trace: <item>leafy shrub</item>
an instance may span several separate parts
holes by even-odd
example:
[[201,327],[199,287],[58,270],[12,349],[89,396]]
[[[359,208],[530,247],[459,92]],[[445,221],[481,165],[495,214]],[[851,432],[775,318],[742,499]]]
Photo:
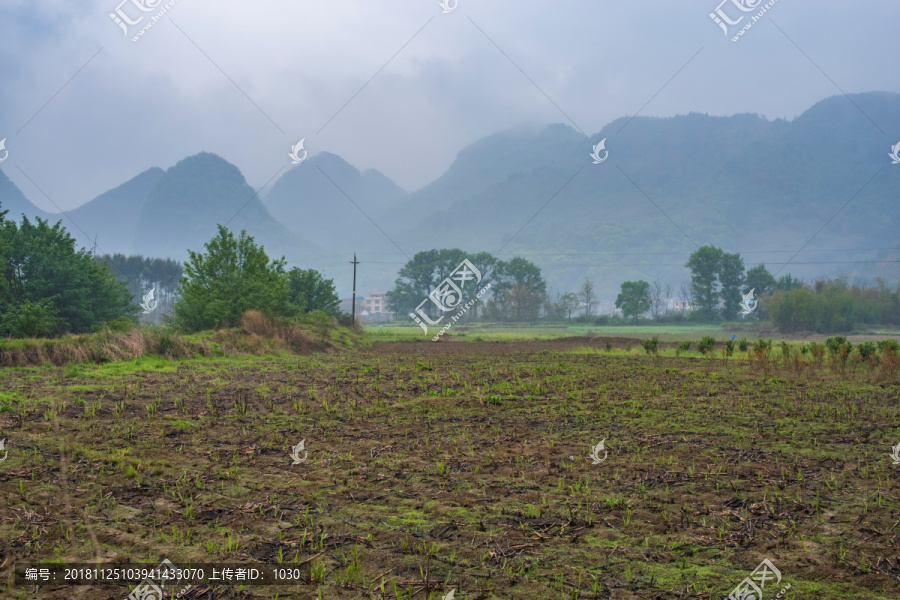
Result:
[[877,290],[851,286],[845,281],[837,279],[832,281],[818,280],[812,288],[777,291],[767,299],[766,310],[774,323],[781,332],[815,331],[820,333],[831,332],[848,332],[863,324],[899,325],[900,316],[898,294],[883,286]]
[[783,360],[787,361],[791,356],[792,352],[792,348],[788,342],[782,339],[781,344],[781,352]]
[[725,346],[724,350],[726,358],[733,355],[735,346],[735,342],[729,339],[725,342]]
[[0,321],[0,335],[20,338],[25,337],[46,337],[57,327],[57,311],[49,300],[44,299],[33,303],[27,300],[18,305],[12,306],[2,317]]
[[741,352],[746,352],[749,347],[749,341],[745,338],[741,338],[738,342],[738,347]]
[[867,360],[875,355],[877,351],[877,345],[873,342],[870,341],[861,343],[857,348],[860,355],[863,360]]
[[815,362],[820,363],[822,362],[824,358],[825,350],[824,346],[816,342],[810,342],[809,346],[809,350],[812,355]]
[[825,340],[825,345],[828,351],[829,355],[833,358],[839,357],[842,353],[842,349],[847,342],[845,336],[833,336],[835,337],[830,337]]
[[755,342],[753,347],[753,351],[758,354],[767,351],[771,350],[772,342],[771,340],[765,340],[762,338],[758,338],[757,342]]
[[106,326],[110,331],[117,332],[129,332],[134,326],[134,320],[128,317],[121,316],[106,324]]
[[297,318],[297,322],[301,325],[309,328],[318,332],[325,332],[332,328],[334,321],[326,312],[317,310],[301,316]]
[[681,352],[690,352],[691,342],[690,340],[686,340],[679,343],[676,349],[676,356],[680,356]]
[[607,352],[611,352],[612,348],[612,343],[609,341],[607,341],[606,344],[606,348]]
[[852,351],[853,346],[851,342],[846,341],[846,337],[841,336],[826,338],[825,344],[832,361],[833,365],[839,364],[842,371],[845,368]]
[[698,351],[704,354],[707,354],[713,350],[716,342],[714,337],[710,336],[703,336],[697,343],[697,347]]
[[658,336],[651,337],[653,338],[643,340],[642,345],[644,349],[647,354],[658,354]]
[[894,340],[883,340],[880,344],[882,351],[883,355],[892,354],[900,354],[900,343]]
[[883,371],[886,376],[891,378],[895,377],[900,368],[900,344],[893,340],[884,340],[881,342],[882,354],[882,358],[881,363]]

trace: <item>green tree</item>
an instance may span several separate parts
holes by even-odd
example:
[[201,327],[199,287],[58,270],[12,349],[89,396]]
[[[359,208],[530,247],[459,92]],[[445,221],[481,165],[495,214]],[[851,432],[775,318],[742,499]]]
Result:
[[686,265],[691,270],[691,288],[694,310],[698,312],[703,319],[712,320],[715,316],[720,295],[717,277],[723,253],[722,249],[712,246],[704,246],[692,253]]
[[3,326],[5,335],[56,335],[69,332],[82,333],[125,316],[133,316],[137,311],[124,282],[117,281],[106,264],[96,264],[87,249],[75,250],[75,241],[58,221],[54,226],[39,218],[33,223],[23,216],[21,224],[6,220],[0,222],[0,312],[7,313]]
[[538,266],[523,258],[517,257],[507,261],[500,261],[496,267],[496,282],[492,288],[493,297],[507,319],[521,321],[535,321],[541,305],[546,297],[546,283]]
[[590,279],[586,278],[579,290],[579,296],[584,304],[586,317],[591,317],[596,298],[594,291],[594,287],[593,283]]
[[722,253],[719,262],[718,276],[721,287],[720,296],[724,303],[723,312],[725,318],[730,319],[737,317],[740,311],[740,304],[742,299],[741,286],[745,282],[744,263],[739,254]]
[[746,274],[743,290],[744,294],[748,293],[751,289],[755,290],[755,296],[766,295],[771,295],[775,289],[776,281],[763,263],[748,270]]
[[[763,263],[748,270],[745,279],[742,294],[746,294],[753,290],[754,292],[754,298],[758,300],[762,296],[770,297],[774,293],[775,289],[776,281]],[[768,318],[768,312],[758,302],[756,310],[744,318],[760,320],[764,320]]]
[[650,291],[650,287],[648,282],[641,280],[639,281],[626,281],[621,284],[621,290],[615,302],[615,306],[622,311],[624,316],[633,318],[636,323],[639,317],[649,311],[651,306]]
[[558,304],[560,312],[570,320],[571,320],[572,314],[578,307],[579,303],[578,296],[573,292],[569,292],[562,295],[559,299]]
[[[464,303],[473,298],[478,290],[494,281],[498,262],[496,258],[485,252],[471,255],[460,249],[444,249],[419,252],[401,268],[393,288],[387,292],[387,306],[393,313],[398,315],[411,313],[419,307],[433,320],[442,316],[441,310],[430,301],[426,301],[430,293],[453,272],[466,258],[481,272],[482,280],[475,286],[473,280],[466,281],[462,287]],[[466,315],[474,318],[477,314],[477,302]]]
[[19,338],[26,337],[45,337],[51,334],[56,326],[57,320],[57,313],[50,300],[44,299],[34,303],[27,300],[17,306],[13,306],[3,313],[0,322],[0,334],[7,336]]
[[767,306],[770,317],[779,330],[786,333],[808,331],[823,333],[850,332],[861,325],[880,325],[893,326],[900,325],[900,295],[884,286],[876,289],[851,286],[842,279],[816,281],[813,287],[805,287],[788,291],[777,291],[768,299]]
[[786,274],[778,279],[774,287],[775,291],[785,291],[785,292],[803,288],[804,286],[803,282],[797,278],[793,278],[790,274]]
[[320,272],[313,269],[304,270],[294,267],[288,271],[289,301],[295,311],[301,314],[308,314],[315,311],[321,311],[336,319],[340,314],[339,306],[340,301],[335,288],[333,280],[324,278]]
[[253,309],[262,311],[270,316],[290,314],[288,281],[284,269],[285,259],[270,260],[262,247],[256,245],[253,238],[242,231],[238,240],[227,228],[219,225],[217,235],[205,244],[206,254],[188,250],[190,258],[184,265],[184,275],[180,281],[181,296],[174,306],[174,324],[185,331],[194,331],[219,327],[233,327],[238,325],[244,312]]
[[[464,293],[464,301],[468,301],[476,297],[477,291],[488,285],[492,285],[496,281],[498,265],[502,262],[488,252],[480,252],[471,256],[470,261],[480,270],[482,277],[482,281],[476,286],[466,286],[463,291]],[[478,317],[481,301],[474,303],[466,315],[467,319],[473,320]]]

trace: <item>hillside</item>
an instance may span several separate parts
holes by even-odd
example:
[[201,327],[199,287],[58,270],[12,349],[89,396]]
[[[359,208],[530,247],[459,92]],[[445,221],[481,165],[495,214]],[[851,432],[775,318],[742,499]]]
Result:
[[[601,294],[613,297],[622,279],[659,277],[677,283],[688,278],[683,264],[695,244],[716,244],[730,251],[744,251],[747,264],[767,261],[775,270],[809,239],[853,197],[852,201],[806,249],[835,251],[798,256],[796,263],[896,258],[896,250],[849,255],[844,250],[858,248],[895,248],[900,215],[896,209],[900,172],[886,157],[892,143],[872,121],[886,131],[900,131],[900,94],[874,93],[825,99],[793,121],[769,121],[757,115],[718,117],[696,114],[664,118],[617,119],[589,140],[569,129],[569,142],[550,147],[543,142],[548,136],[566,137],[556,125],[530,136],[519,134],[512,146],[473,146],[462,152],[441,183],[442,188],[464,190],[462,182],[483,178],[481,165],[504,165],[494,182],[454,195],[436,193],[433,185],[413,194],[411,200],[425,216],[394,239],[408,252],[435,247],[459,247],[472,251],[497,251],[507,243],[502,256],[523,255],[542,265],[552,284],[570,290],[586,275],[596,280]],[[791,265],[786,270],[802,277],[826,273],[870,276],[886,274],[868,264]],[[594,166],[588,155],[592,144],[607,137],[608,161]],[[521,148],[540,149],[541,161],[521,160],[519,170],[512,166]]]
[[7,176],[1,169],[0,171],[0,211],[9,210],[6,218],[11,220],[20,221],[23,214],[32,220],[37,216],[43,218],[49,217],[44,211],[38,208],[30,201],[25,196],[22,192]]
[[[694,113],[665,118],[643,117],[617,119],[589,139],[566,125],[524,126],[490,135],[464,148],[441,178],[409,194],[378,171],[361,171],[334,154],[322,153],[285,172],[260,201],[237,167],[210,153],[188,157],[166,171],[153,167],[68,214],[108,252],[131,252],[182,259],[213,236],[217,222],[237,231],[245,227],[272,256],[285,255],[294,265],[317,266],[315,257],[327,252],[330,270],[343,296],[349,291],[352,270],[335,266],[356,251],[367,266],[360,272],[360,291],[388,290],[405,258],[394,245],[394,241],[409,255],[425,249],[458,247],[473,252],[502,250],[501,257],[526,256],[541,266],[552,288],[571,291],[586,275],[595,280],[600,297],[612,299],[623,279],[662,279],[677,285],[688,278],[684,264],[695,245],[712,244],[743,254],[748,267],[765,261],[774,272],[811,238],[816,237],[785,271],[797,276],[893,277],[877,260],[896,260],[900,166],[891,165],[886,153],[896,141],[889,133],[900,131],[900,94],[875,92],[823,99],[792,121],[767,119],[757,114],[714,116]],[[10,216],[44,214],[0,171],[0,201]],[[605,137],[610,159],[596,166],[588,156],[592,145]],[[70,223],[63,221],[82,244],[91,244]]]
[[185,159],[168,169],[150,191],[137,220],[134,251],[149,256],[161,256],[184,260],[188,255],[187,250],[203,251],[203,244],[215,235],[217,224],[225,225],[236,232],[246,229],[266,250],[271,257],[285,256],[292,261],[305,254],[320,252],[318,248],[293,234],[270,214],[236,167],[214,154],[202,153]]
[[312,157],[279,178],[264,199],[266,207],[276,219],[301,237],[331,251],[346,252],[370,250],[385,238],[373,223],[390,223],[391,219],[386,216],[386,212],[408,196],[405,191],[379,172],[372,170],[361,172],[336,155],[325,152]]
[[[139,217],[149,194],[165,173],[162,169],[154,167],[145,171],[127,182],[68,212],[73,221],[79,225],[85,232],[94,232],[97,237],[97,245],[102,253],[111,252],[133,253]],[[69,228],[72,234],[81,245],[90,246],[94,239],[86,239],[79,229]]]

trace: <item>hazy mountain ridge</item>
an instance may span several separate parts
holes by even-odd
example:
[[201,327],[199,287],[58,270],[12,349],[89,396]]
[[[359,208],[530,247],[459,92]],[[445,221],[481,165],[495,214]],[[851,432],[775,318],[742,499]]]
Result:
[[255,190],[249,186],[238,168],[214,154],[201,153],[182,160],[168,170],[150,192],[138,220],[135,249],[138,253],[153,256],[161,255],[183,260],[188,256],[187,250],[202,251],[204,243],[215,235],[217,224],[225,225],[236,232],[244,229],[274,257],[284,255],[294,262],[300,255],[319,252],[319,248],[295,235],[270,214],[259,198]]
[[[900,132],[900,94],[876,92],[823,99],[792,121],[745,114],[722,117],[693,113],[671,117],[622,117],[588,138],[566,125],[524,126],[490,135],[464,148],[441,177],[409,194],[377,170],[360,171],[333,153],[321,153],[284,172],[260,202],[235,165],[207,152],[185,159],[166,171],[152,168],[68,214],[88,233],[97,232],[102,250],[184,258],[187,248],[198,250],[215,232],[215,225],[234,217],[229,229],[247,228],[273,257],[283,254],[301,266],[313,253],[394,252],[399,267],[405,259],[390,240],[394,241],[409,255],[424,249],[453,247],[529,257],[543,267],[550,283],[566,291],[587,275],[598,281],[598,291],[609,296],[623,279],[660,277],[675,282],[687,278],[683,264],[695,245],[714,244],[731,251],[747,252],[746,263],[767,262],[774,271],[830,219],[834,219],[807,248],[833,252],[798,256],[797,263],[896,258],[896,252],[841,253],[852,248],[894,248],[900,215],[896,208],[900,168],[889,163],[890,132]],[[18,211],[44,216],[4,175],[0,177],[0,201],[16,219]],[[869,265],[823,266],[790,265],[786,270],[800,276],[843,273],[871,276],[885,273]],[[388,289],[396,269],[371,265],[361,290]],[[605,138],[610,155],[603,164],[593,165],[589,155],[592,145]],[[341,290],[349,288],[349,269],[335,278]]]
[[[107,252],[107,248],[113,248],[112,252],[132,253],[140,215],[149,194],[166,172],[161,169],[153,166],[127,182],[68,212],[73,222],[78,224],[86,232],[97,232],[97,243],[101,252]],[[85,246],[91,246],[93,239],[86,239],[79,229],[69,230],[79,243]]]
[[184,159],[166,171],[154,167],[77,208],[66,212],[68,217],[57,213],[47,214],[33,206],[5,175],[0,176],[0,205],[12,208],[8,217],[19,219],[16,211],[23,210],[30,217],[37,215],[55,222],[59,219],[80,245],[91,248],[96,234],[98,252],[107,253],[141,254],[154,257],[168,257],[184,261],[188,256],[188,249],[202,252],[204,244],[216,234],[216,224],[226,224],[235,232],[245,229],[275,258],[285,255],[293,264],[301,264],[302,256],[321,253],[321,249],[297,236],[271,216],[255,191],[246,182],[238,168],[214,154],[202,153]]
[[0,211],[8,210],[7,219],[11,220],[20,221],[23,214],[31,220],[35,217],[48,218],[49,215],[32,203],[12,181],[8,177],[1,169],[0,172]]
[[[573,288],[586,274],[599,282],[600,291],[609,297],[623,279],[660,277],[675,282],[686,278],[686,270],[680,266],[696,245],[714,244],[731,251],[754,252],[775,250],[787,252],[746,255],[745,263],[769,262],[775,270],[833,217],[832,221],[806,249],[832,249],[837,252],[799,256],[796,262],[884,259],[897,255],[887,251],[848,256],[839,249],[895,247],[900,214],[895,208],[900,173],[886,156],[892,142],[860,111],[861,107],[884,131],[900,131],[900,94],[875,93],[825,99],[793,121],[769,121],[753,113],[720,118],[697,114],[662,118],[644,117],[617,120],[563,154],[551,156],[540,166],[514,173],[466,198],[432,205],[432,214],[394,238],[408,253],[429,247],[460,247],[470,251],[496,251],[509,241],[502,255],[522,255],[534,259],[563,291]],[[886,273],[866,265],[787,266],[787,271],[804,276],[844,273],[871,276]],[[603,137],[610,153],[608,161],[594,166],[587,153]]]
[[331,251],[343,252],[362,251],[380,243],[385,238],[372,222],[381,223],[388,221],[385,213],[407,197],[407,192],[379,172],[372,170],[362,172],[334,154],[323,152],[312,157],[288,171],[277,180],[265,197],[265,204],[275,218],[303,238]]

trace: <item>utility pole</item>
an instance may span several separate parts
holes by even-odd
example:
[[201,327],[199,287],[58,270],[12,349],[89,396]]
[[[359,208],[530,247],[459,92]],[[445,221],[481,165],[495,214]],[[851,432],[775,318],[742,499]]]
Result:
[[92,249],[92,259],[96,258],[95,257],[96,249],[96,245],[97,237],[95,234],[95,236]]
[[352,322],[355,326],[356,322],[355,318],[356,298],[356,277],[357,267],[358,263],[356,253],[354,253],[354,259],[351,264],[353,264],[354,268],[353,273],[353,285],[352,308]]

